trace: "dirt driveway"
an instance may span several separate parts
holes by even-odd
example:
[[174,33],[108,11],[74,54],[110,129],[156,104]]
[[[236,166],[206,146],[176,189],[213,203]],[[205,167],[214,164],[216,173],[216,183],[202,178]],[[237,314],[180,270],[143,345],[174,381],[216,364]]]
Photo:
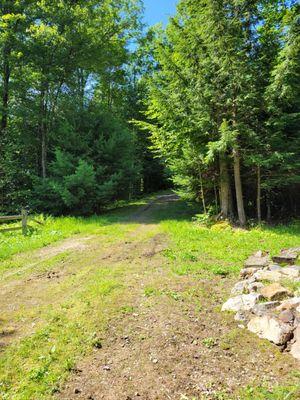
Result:
[[[252,335],[236,326],[231,317],[224,316],[219,311],[223,292],[229,281],[217,276],[213,282],[186,276],[175,276],[167,271],[161,252],[168,245],[168,236],[157,233],[148,240],[146,245],[128,243],[115,249],[109,257],[112,263],[124,258],[124,253],[137,267],[135,274],[127,277],[129,289],[133,295],[132,311],[111,322],[100,349],[95,349],[92,355],[78,364],[76,371],[58,396],[61,400],[83,399],[88,400],[148,400],[221,399],[223,395],[234,396],[238,389],[249,384],[266,384],[271,387],[287,378],[289,370],[295,368],[295,361],[287,355],[283,355],[274,347],[260,341]],[[177,198],[166,196],[153,203],[136,217],[140,224],[133,236],[157,232],[157,226],[149,224],[152,214]]]
[[[160,225],[158,216],[165,214],[171,203],[177,201],[177,197],[172,195],[161,197],[129,217],[127,223],[133,224],[126,237],[112,242],[96,236],[69,239],[29,255],[16,275],[9,270],[2,278],[0,298],[3,317],[7,323],[0,336],[1,346],[5,348],[33,334],[43,323],[43,310],[56,305],[60,306],[81,289],[91,274],[101,270],[111,272],[122,270],[122,286],[127,289],[118,301],[122,311],[107,316],[106,329],[96,332],[100,342],[86,356],[82,356],[66,381],[62,383],[52,396],[58,400],[147,400],[242,399],[238,394],[239,389],[248,385],[263,385],[271,388],[280,383],[286,383],[290,378],[290,372],[300,367],[288,354],[283,354],[274,346],[258,339],[244,329],[238,327],[233,318],[219,311],[226,292],[236,278],[213,275],[213,280],[205,275],[180,275],[172,273],[171,262],[163,253],[171,244],[169,235]],[[26,400],[41,400],[36,397],[27,397]],[[109,309],[104,309],[103,313],[109,313]],[[14,329],[6,328],[10,323]]]

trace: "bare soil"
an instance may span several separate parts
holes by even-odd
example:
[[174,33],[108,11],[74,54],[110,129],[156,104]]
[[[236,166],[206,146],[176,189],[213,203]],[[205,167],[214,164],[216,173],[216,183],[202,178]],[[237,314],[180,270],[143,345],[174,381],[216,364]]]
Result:
[[[287,381],[289,372],[298,365],[288,354],[282,354],[276,347],[258,339],[245,330],[238,328],[231,316],[225,316],[219,311],[224,295],[224,288],[233,283],[227,278],[215,277],[214,281],[192,277],[170,275],[160,252],[166,247],[168,238],[161,234],[157,234],[148,241],[146,245],[126,243],[114,250],[109,257],[112,264],[125,258],[138,265],[138,274],[127,277],[129,290],[134,292],[133,311],[113,320],[103,338],[101,349],[95,349],[91,356],[81,361],[56,398],[63,400],[97,400],[101,399],[112,400],[217,399],[221,392],[233,396],[240,388],[253,384],[265,384],[271,388],[278,383]],[[145,223],[149,214],[159,206],[157,202],[146,209],[141,217],[143,221],[138,229],[139,235],[154,228]],[[160,205],[177,199],[167,197],[159,200]],[[154,293],[146,295],[145,288],[153,288]]]
[[137,229],[118,243],[107,246],[95,236],[83,239],[72,239],[36,252],[32,259],[44,260],[72,249],[72,254],[44,271],[29,270],[24,278],[10,276],[6,283],[2,285],[0,296],[5,321],[0,321],[0,346],[5,346],[34,331],[39,322],[24,318],[10,327],[9,321],[16,321],[19,309],[30,311],[32,307],[44,307],[54,302],[62,302],[73,288],[67,285],[70,276],[82,273],[82,266],[87,255],[92,253],[93,262],[84,270],[87,275],[92,268],[110,268],[122,264],[131,266],[125,279],[128,294],[127,309],[118,317],[111,319],[106,332],[100,332],[102,344],[87,357],[79,362],[74,371],[55,396],[57,400],[138,400],[169,400],[217,399],[220,392],[239,398],[236,394],[240,388],[254,384],[272,386],[288,380],[290,371],[300,367],[288,354],[282,354],[279,349],[238,327],[232,317],[220,312],[220,307],[226,296],[226,290],[233,285],[233,279],[216,276],[212,280],[204,276],[179,276],[171,273],[167,260],[162,253],[168,246],[170,240],[151,219],[152,213],[167,207],[169,202],[177,200],[176,196],[164,196],[131,217],[138,225]]
[[82,251],[87,250],[89,246],[88,243],[93,237],[89,236],[87,237],[73,238],[69,238],[61,242],[56,245],[48,246],[43,248],[38,251],[38,256],[43,257],[52,257],[67,251]]

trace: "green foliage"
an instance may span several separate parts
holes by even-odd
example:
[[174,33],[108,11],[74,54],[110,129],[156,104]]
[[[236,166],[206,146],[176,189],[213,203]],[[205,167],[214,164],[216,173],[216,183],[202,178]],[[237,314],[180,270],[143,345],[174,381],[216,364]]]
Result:
[[[125,125],[117,121],[110,122],[107,114],[102,116],[96,114],[86,130],[86,134],[84,146],[78,155],[76,149],[76,139],[73,145],[74,136],[73,129],[67,133],[70,138],[66,150],[60,150],[64,146],[59,138],[59,146],[55,152],[55,157],[49,166],[50,177],[45,179],[36,178],[34,186],[35,190],[32,202],[32,208],[42,211],[46,210],[52,214],[71,213],[82,215],[100,211],[106,205],[117,199],[128,199],[130,194],[134,192],[134,185],[138,183],[140,175],[140,166],[134,150],[135,146],[135,138]],[[97,138],[95,142],[94,133]],[[92,130],[93,134],[89,134]]]
[[[205,272],[211,276],[218,275],[222,276],[238,274],[246,258],[259,249],[270,251],[271,255],[274,255],[284,248],[294,247],[297,242],[300,228],[299,223],[295,223],[288,225],[279,225],[270,227],[266,226],[260,226],[247,230],[232,228],[227,222],[221,222],[210,227],[204,226],[194,222],[190,222],[191,217],[187,217],[197,211],[196,206],[188,206],[183,202],[170,206],[169,215],[162,224],[165,230],[170,236],[172,243],[171,247],[163,253],[168,259],[171,265],[173,272],[179,275],[198,274]],[[164,219],[164,215],[160,212],[159,218]],[[173,218],[169,216],[173,214]],[[182,217],[186,214],[186,218]]]
[[203,339],[203,341],[202,342],[204,346],[210,349],[216,346],[217,343],[216,342],[215,338],[211,337],[210,337]]
[[154,150],[165,158],[171,169],[175,185],[195,199],[205,198],[206,205],[219,203],[219,209],[225,218],[238,212],[239,222],[244,223],[243,210],[250,218],[263,213],[264,218],[298,215],[299,151],[299,6],[293,2],[282,2],[278,1],[264,2],[258,1],[242,3],[230,0],[224,2],[191,0],[179,2],[176,16],[172,18],[165,32],[157,32],[154,44],[154,55],[158,66],[148,79],[149,95],[147,102],[147,121],[140,122],[140,126],[151,131]]
[[[273,255],[282,247],[291,247],[297,245],[299,234],[299,226],[295,225],[253,229],[249,231],[232,229],[216,231],[197,225],[190,219],[198,206],[179,201],[158,209],[154,207],[148,217],[152,223],[144,226],[145,230],[142,235],[137,235],[137,226],[132,216],[132,208],[127,207],[99,217],[86,218],[64,217],[45,219],[45,226],[26,237],[8,233],[1,235],[1,272],[9,282],[17,282],[19,291],[21,286],[27,287],[29,278],[35,279],[32,283],[37,291],[33,298],[38,300],[33,308],[31,299],[24,307],[14,307],[9,313],[7,320],[2,316],[0,334],[4,324],[5,332],[14,334],[14,330],[9,328],[5,322],[15,323],[17,336],[12,338],[12,342],[2,349],[0,364],[0,398],[18,400],[37,399],[41,400],[52,399],[81,360],[100,348],[107,334],[107,328],[117,316],[143,312],[143,308],[136,309],[137,298],[144,294],[147,298],[143,307],[154,307],[152,311],[157,314],[157,307],[162,306],[161,311],[170,310],[163,303],[169,301],[177,314],[196,308],[207,319],[207,305],[211,305],[209,312],[215,317],[214,305],[222,303],[221,297],[228,291],[228,281],[214,276],[216,265],[237,274],[246,257],[258,248],[269,249]],[[117,262],[107,260],[103,264],[103,249],[109,252],[116,250],[116,244],[123,246],[129,232],[134,244],[138,245],[157,236],[158,232],[169,236],[170,249],[163,254],[169,259],[159,261],[159,268],[141,270],[140,262],[129,262],[125,257]],[[217,340],[211,336],[200,338],[198,345],[211,349],[217,345],[222,350],[235,349],[238,342],[252,353],[253,343],[246,334],[246,330],[233,329]],[[235,395],[247,399],[282,398],[282,393],[291,393],[290,399],[297,399],[297,387],[275,387],[271,390],[263,387],[248,387]],[[92,244],[93,251],[65,251],[53,257],[52,249],[63,249],[63,242],[49,249],[45,248],[42,253],[33,250],[77,233],[82,235],[69,239],[74,242],[88,237],[87,245]],[[54,283],[36,280],[38,276],[53,270],[70,272]],[[185,275],[191,275],[182,279],[173,275],[186,265]],[[270,345],[269,351],[278,355],[284,363],[285,358]],[[151,331],[138,335],[139,340],[146,340]],[[146,286],[136,285],[137,276]],[[31,333],[21,330],[22,325],[29,327]],[[214,288],[207,295],[206,285]],[[160,306],[157,301],[158,296],[164,300]],[[129,205],[135,209],[140,202]],[[286,376],[285,381],[288,386],[290,377]],[[200,280],[192,275],[198,273]],[[139,260],[139,251],[134,256]],[[143,252],[143,245],[138,249]]]
[[145,135],[140,138],[129,122],[142,108],[140,100],[144,92],[144,85],[140,84],[139,68],[143,69],[144,60],[138,50],[129,49],[129,44],[132,40],[143,41],[141,18],[142,6],[140,0],[107,0],[100,2],[96,0],[72,2],[46,0],[41,2],[4,0],[0,6],[0,89],[1,93],[0,112],[0,142],[1,146],[0,177],[0,213],[16,212],[22,205],[30,205],[38,210],[51,213],[88,214],[98,212],[108,203],[118,199],[126,200],[145,191],[155,190],[165,185],[164,168],[148,149],[149,142]]

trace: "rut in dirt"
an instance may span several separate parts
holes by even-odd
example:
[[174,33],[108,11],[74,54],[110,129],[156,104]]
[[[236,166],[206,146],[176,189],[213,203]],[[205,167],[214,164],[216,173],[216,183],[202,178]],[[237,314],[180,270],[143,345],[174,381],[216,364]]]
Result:
[[[127,276],[128,289],[132,296],[131,309],[120,317],[111,320],[106,333],[102,335],[101,348],[94,349],[92,354],[79,362],[70,378],[61,389],[56,398],[60,400],[100,400],[168,400],[219,399],[221,394],[234,396],[240,388],[250,384],[265,384],[271,387],[280,382],[285,380],[287,371],[295,366],[295,362],[287,356],[264,350],[258,343],[258,339],[245,331],[237,331],[235,322],[221,314],[219,310],[224,298],[224,288],[232,284],[231,279],[217,276],[212,280],[199,276],[178,276],[171,273],[168,260],[163,256],[163,249],[167,248],[170,239],[165,234],[157,233],[144,244],[137,244],[127,252],[130,262],[137,267],[132,275]],[[151,230],[154,225],[153,214],[167,208],[169,203],[177,200],[177,196],[166,196],[156,200],[134,216],[140,225],[132,236],[138,235],[145,230]],[[124,248],[120,247],[110,258],[116,262],[124,258]],[[201,309],[196,305],[201,302]]]

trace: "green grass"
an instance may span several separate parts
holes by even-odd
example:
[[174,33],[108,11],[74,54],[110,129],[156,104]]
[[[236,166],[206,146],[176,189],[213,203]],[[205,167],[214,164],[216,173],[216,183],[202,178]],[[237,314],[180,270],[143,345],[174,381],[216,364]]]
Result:
[[296,400],[300,398],[300,387],[290,386],[275,387],[271,390],[267,388],[263,387],[255,387],[249,386],[248,388],[241,390],[240,397],[244,400]]
[[[196,223],[191,222],[191,215],[197,210],[181,201],[179,204],[173,204],[169,206],[169,210],[166,209],[165,214],[161,213],[157,218],[161,218],[164,230],[171,236],[172,244],[164,253],[167,258],[173,263],[173,271],[179,275],[194,274],[205,271],[217,275],[237,274],[241,269],[246,258],[251,254],[259,249],[270,251],[271,255],[275,255],[283,248],[293,247],[299,245],[300,229],[300,222],[287,225],[280,225],[272,227],[265,226],[244,230],[227,227],[224,229],[218,229],[218,226],[209,228]],[[175,217],[170,218],[170,214]]]
[[300,294],[300,282],[296,282],[290,279],[285,279],[282,281],[282,285],[288,289],[292,292],[298,294],[296,295]]
[[[67,292],[70,284],[74,287],[73,294],[58,305],[54,304],[46,307],[41,307],[38,311],[39,319],[44,321],[35,333],[10,346],[2,353],[0,361],[1,380],[0,385],[0,399],[7,399],[21,400],[30,399],[48,399],[58,388],[59,383],[71,372],[78,360],[90,352],[93,347],[99,348],[101,341],[96,332],[104,331],[109,319],[120,313],[132,311],[132,307],[123,305],[125,289],[123,284],[124,274],[131,268],[122,266],[113,270],[107,269],[97,269],[87,275],[78,278],[82,284],[76,285],[77,281],[74,277],[73,282],[66,282],[61,289]],[[128,293],[125,300],[128,301]]]
[[[107,235],[111,234],[111,230],[115,229],[115,235],[121,234],[124,229],[128,229],[126,222],[130,214],[136,212],[139,206],[146,205],[149,200],[153,199],[156,195],[152,195],[141,199],[129,202],[123,202],[115,203],[116,209],[111,210],[100,216],[93,216],[88,218],[76,217],[54,217],[41,215],[34,218],[44,223],[43,227],[29,220],[29,225],[34,229],[30,229],[27,235],[23,236],[21,231],[5,232],[0,232],[0,260],[6,260],[10,258],[15,254],[24,252],[44,247],[50,244],[75,235],[87,235],[100,234]],[[1,224],[0,228],[15,227],[20,226],[20,222],[7,225]]]
[[[161,220],[161,224],[165,232],[169,235],[171,243],[168,249],[163,253],[169,262],[171,271],[179,276],[190,275],[201,275],[206,274],[213,279],[213,275],[225,276],[230,275],[237,276],[247,257],[258,250],[270,251],[270,255],[274,255],[284,248],[299,246],[300,228],[300,223],[296,222],[286,225],[254,227],[248,230],[235,229],[225,224],[207,227],[191,221],[191,216],[196,213],[195,206],[180,202],[171,205],[163,212],[156,216]],[[271,391],[263,386],[252,386],[241,390],[238,398],[246,400],[295,400],[300,398],[300,385],[291,385],[289,386],[275,386]],[[227,350],[234,347],[234,341],[241,336],[240,330],[235,330],[227,336],[220,338],[220,348]],[[203,340],[203,345],[209,348],[213,347],[215,340],[209,337]],[[216,395],[216,399],[234,400],[237,398],[220,393]],[[292,289],[299,289],[299,284],[295,283]]]
[[216,346],[217,344],[217,343],[216,339],[212,337],[207,337],[209,338],[206,338],[202,340],[202,344],[206,347],[210,349]]
[[[101,264],[101,248],[97,252],[99,259],[89,252],[83,255],[64,253],[46,260],[40,260],[39,265],[32,267],[38,272],[54,268],[58,269],[66,262],[77,267],[75,276],[71,275],[58,286],[54,285],[47,288],[46,296],[56,301],[27,309],[21,309],[14,314],[17,322],[26,322],[36,321],[36,328],[33,333],[21,338],[2,350],[0,362],[0,398],[4,400],[49,400],[74,368],[78,360],[91,353],[94,347],[100,348],[109,320],[121,314],[125,315],[135,313],[127,276],[138,274],[139,266],[122,261],[115,263],[113,268]],[[171,276],[200,275],[211,278],[237,274],[247,256],[258,249],[269,250],[274,254],[284,247],[291,247],[299,244],[299,224],[284,226],[254,228],[248,231],[215,227],[208,228],[192,222],[192,216],[197,212],[195,206],[180,202],[163,207],[144,223],[157,225],[143,236],[133,238],[130,240],[146,240],[158,232],[165,232],[169,239],[169,247],[163,254],[165,258],[165,265]],[[127,234],[135,229],[136,223],[128,217],[137,210],[137,206],[145,204],[145,199],[115,211],[111,211],[103,216],[87,218],[46,218],[45,225],[25,237],[15,233],[0,234],[0,248],[1,270],[20,270],[20,279],[27,275],[21,268],[31,255],[33,250],[74,235],[96,235],[106,243],[110,244],[125,239]],[[293,400],[298,398],[297,387],[276,387],[272,392],[262,387],[249,387],[243,390],[240,399],[285,399]],[[187,298],[198,310],[203,310],[200,293],[177,291],[154,285],[144,287],[143,291],[144,297],[167,296],[177,303]],[[218,342],[220,346],[233,349],[235,340],[240,340],[235,331],[231,335],[217,339],[209,337],[203,340],[203,345],[211,349]],[[14,334],[13,326],[1,327],[3,333]],[[228,399],[220,393],[219,399]],[[17,258],[12,256],[21,252]]]

